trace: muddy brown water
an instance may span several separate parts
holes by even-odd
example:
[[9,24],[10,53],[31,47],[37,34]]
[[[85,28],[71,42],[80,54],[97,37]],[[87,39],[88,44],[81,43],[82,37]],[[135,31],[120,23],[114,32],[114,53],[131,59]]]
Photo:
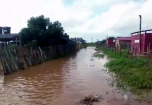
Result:
[[83,98],[88,95],[93,93],[96,94],[102,95],[104,99],[99,103],[94,104],[97,105],[124,105],[129,102],[134,103],[131,105],[148,105],[143,103],[139,103],[131,99],[128,98],[128,102],[124,98],[124,92],[123,94],[117,91],[114,90],[116,89],[110,86],[108,81],[110,77],[110,76],[104,69],[104,64],[109,61],[109,60],[106,55],[104,58],[94,58],[92,55],[96,52],[94,47],[88,47],[86,50],[82,49],[76,54],[69,57],[48,62],[42,64],[37,66],[28,68],[24,70],[17,72],[14,73],[4,77],[0,75],[0,105],[78,105],[78,102]]

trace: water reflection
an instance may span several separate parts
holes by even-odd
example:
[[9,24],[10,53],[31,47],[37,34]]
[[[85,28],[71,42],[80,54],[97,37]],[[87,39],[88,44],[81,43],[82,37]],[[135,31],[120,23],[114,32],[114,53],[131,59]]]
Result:
[[[20,105],[25,103],[27,105],[33,105],[40,104],[38,105],[47,104],[52,100],[55,99],[61,95],[63,91],[63,76],[65,75],[62,70],[62,65],[63,65],[70,59],[68,58],[64,59],[56,60],[52,62],[48,62],[41,65],[29,68],[25,70],[14,73],[11,75],[6,76],[4,79],[4,88],[5,90],[2,95],[3,99],[1,98],[0,100],[4,102],[4,104],[6,99],[6,105],[7,105],[8,97],[11,99],[9,99],[10,101],[8,102],[14,102],[12,101],[20,102]],[[15,96],[17,97],[14,97]]]
[[71,56],[71,58],[75,58],[77,55],[77,53],[73,53]]

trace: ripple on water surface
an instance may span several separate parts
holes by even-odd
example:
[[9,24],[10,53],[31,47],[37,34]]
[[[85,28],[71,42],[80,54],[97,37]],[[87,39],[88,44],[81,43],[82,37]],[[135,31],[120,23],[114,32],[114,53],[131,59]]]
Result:
[[[94,48],[92,47],[88,47],[90,48],[80,50],[77,54],[70,57],[65,58],[52,61],[33,67],[28,68],[24,70],[14,73],[5,77],[0,76],[0,86],[1,88],[0,103],[3,103],[3,105],[74,105],[78,102],[83,98],[91,93],[100,94],[104,96],[104,100],[102,101],[102,105],[122,105],[127,102],[123,100],[123,94],[114,93],[114,89],[109,86],[109,80],[110,76],[106,70],[105,70],[103,65],[109,60],[105,55],[105,57],[101,59],[95,58],[92,56],[95,52]],[[142,105],[141,103],[139,104],[135,104],[138,105]],[[89,59],[94,59],[92,60]]]

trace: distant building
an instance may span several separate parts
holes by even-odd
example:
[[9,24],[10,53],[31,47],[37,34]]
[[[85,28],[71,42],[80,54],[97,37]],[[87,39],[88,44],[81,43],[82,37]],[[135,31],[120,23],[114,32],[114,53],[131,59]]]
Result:
[[[142,30],[141,33],[141,53],[143,53],[147,52],[147,48],[149,48],[151,51],[152,47],[152,33],[147,33],[148,31],[152,31],[152,29],[148,29],[150,30]],[[130,33],[132,34],[131,39],[131,51],[132,51],[136,48],[137,49],[137,53],[140,53],[140,33],[139,32],[141,31],[137,31],[137,32]]]
[[116,40],[115,45],[121,48],[130,48],[131,42],[131,37],[117,37]]
[[111,47],[115,46],[115,37],[108,37],[106,41],[108,47]]
[[6,45],[7,46],[9,44],[13,44],[11,43],[18,44],[19,44],[19,38],[17,33],[15,34],[11,34],[11,27],[0,27],[0,44],[2,45]]

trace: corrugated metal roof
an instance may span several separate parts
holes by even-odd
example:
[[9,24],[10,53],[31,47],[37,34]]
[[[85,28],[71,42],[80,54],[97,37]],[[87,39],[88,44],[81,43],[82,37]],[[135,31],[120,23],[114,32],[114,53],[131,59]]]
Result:
[[13,38],[19,35],[17,34],[0,34],[0,39],[2,39]]

